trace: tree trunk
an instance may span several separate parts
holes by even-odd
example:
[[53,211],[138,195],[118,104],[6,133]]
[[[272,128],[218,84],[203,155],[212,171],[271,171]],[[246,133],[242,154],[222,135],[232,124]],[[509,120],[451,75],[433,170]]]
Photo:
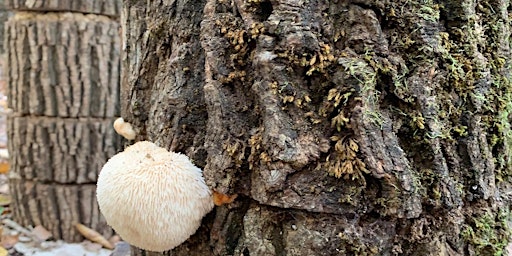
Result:
[[9,106],[12,110],[8,123],[11,170],[10,186],[13,197],[14,215],[16,221],[23,225],[42,225],[50,231],[55,238],[71,241],[82,241],[82,237],[72,225],[77,221],[106,234],[112,232],[99,212],[95,196],[95,184],[99,170],[109,157],[115,154],[120,147],[120,139],[111,128],[113,118],[119,114],[120,36],[118,21],[110,17],[119,13],[120,2],[112,0],[90,1],[91,5],[81,4],[77,1],[69,1],[67,5],[52,1],[6,1],[7,6],[15,11],[6,24],[7,75],[9,90],[8,94]]
[[[5,0],[0,0],[0,31],[4,31],[4,25],[8,18],[9,13],[6,9],[5,4]],[[1,33],[0,36],[0,54],[2,54],[5,52],[4,41],[4,33]]]
[[[203,220],[203,225],[195,235],[168,255],[501,255],[510,238],[511,145],[510,114],[512,110],[511,86],[509,1],[488,1],[484,4],[471,1],[445,1],[439,5],[431,1],[253,1],[178,0],[174,1],[124,1],[122,22],[125,36],[124,80],[121,90],[122,116],[136,126],[139,140],[149,140],[169,149],[187,154],[204,172],[208,185],[219,192],[240,195],[234,204],[217,208]],[[136,250],[135,255],[161,255]]]

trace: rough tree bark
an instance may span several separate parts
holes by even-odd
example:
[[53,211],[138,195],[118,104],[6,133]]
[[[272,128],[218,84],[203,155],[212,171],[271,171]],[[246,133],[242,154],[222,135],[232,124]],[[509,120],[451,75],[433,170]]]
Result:
[[[4,31],[4,25],[8,17],[8,12],[6,9],[5,5],[4,0],[0,0],[0,31]],[[0,38],[0,54],[3,54],[4,52],[4,40],[3,33],[1,33]]]
[[[510,1],[484,1],[374,1],[206,0],[126,1],[123,5],[124,47],[122,97],[122,115],[138,129],[138,140],[149,140],[169,149],[186,153],[202,168],[209,187],[224,193],[240,195],[234,204],[217,208],[204,219],[203,225],[195,235],[168,255],[501,255],[510,238],[511,144],[510,115],[512,108],[510,71]],[[136,256],[154,254],[135,250]]]
[[15,220],[24,225],[42,225],[50,231],[55,238],[81,242],[82,237],[72,225],[76,222],[80,222],[105,234],[112,232],[99,212],[95,197],[95,184],[99,170],[109,157],[116,153],[120,147],[120,140],[111,127],[113,117],[119,115],[120,40],[119,21],[111,17],[120,13],[120,2],[113,0],[100,0],[83,3],[79,1],[67,1],[68,5],[53,1],[6,1],[7,7],[15,11],[6,24],[5,42],[7,54],[8,104],[12,111],[8,121],[9,148],[11,165],[10,184],[12,194]]

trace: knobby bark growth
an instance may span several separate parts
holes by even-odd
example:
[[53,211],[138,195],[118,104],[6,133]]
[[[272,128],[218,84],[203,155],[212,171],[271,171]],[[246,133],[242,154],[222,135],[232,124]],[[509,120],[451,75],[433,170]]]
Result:
[[116,135],[111,126],[114,117],[119,115],[120,40],[119,21],[112,17],[119,15],[121,6],[119,1],[109,0],[85,1],[42,1],[6,0],[6,6],[14,11],[5,26],[5,42],[7,67],[8,103],[12,111],[8,121],[8,132],[11,167],[10,176],[10,186],[13,197],[13,213],[16,221],[23,225],[42,225],[50,231],[55,238],[70,241],[83,241],[82,237],[73,226],[76,221],[108,235],[112,232],[99,212],[95,195],[95,185],[99,171],[108,158],[120,149],[120,137]]
[[[509,240],[511,135],[509,115],[512,109],[510,75],[510,1],[504,1],[391,1],[305,1],[273,0],[127,1],[123,5],[124,47],[122,97],[122,115],[138,129],[138,140],[149,140],[169,149],[187,154],[203,169],[208,185],[219,192],[240,195],[234,204],[218,208],[206,218],[200,230],[184,244],[173,251],[175,255],[500,255]],[[139,255],[152,254],[136,250]]]

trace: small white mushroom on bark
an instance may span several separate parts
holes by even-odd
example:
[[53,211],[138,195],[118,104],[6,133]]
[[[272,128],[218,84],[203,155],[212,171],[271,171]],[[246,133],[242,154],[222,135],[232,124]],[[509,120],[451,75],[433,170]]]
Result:
[[100,209],[108,224],[127,242],[142,249],[159,252],[172,249],[187,240],[199,227],[202,219],[214,206],[211,191],[204,182],[201,169],[192,164],[188,157],[182,154],[171,152],[148,141],[142,141],[136,143],[109,159],[100,172],[97,184],[97,198]]
[[113,124],[114,130],[120,135],[129,140],[134,140],[136,136],[136,132],[133,129],[131,124],[127,122],[126,123],[122,117],[120,117],[115,120]]

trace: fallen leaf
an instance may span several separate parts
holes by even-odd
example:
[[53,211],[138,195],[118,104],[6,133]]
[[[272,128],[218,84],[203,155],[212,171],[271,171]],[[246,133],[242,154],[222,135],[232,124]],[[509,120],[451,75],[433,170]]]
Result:
[[213,199],[214,203],[216,206],[220,206],[224,204],[228,204],[233,202],[237,197],[237,194],[231,196],[215,191],[213,191]]
[[0,215],[6,215],[11,213],[11,210],[7,207],[0,206]]
[[0,174],[4,174],[8,173],[8,172],[10,168],[10,166],[8,162],[0,162]]
[[34,241],[34,239],[30,237],[22,235],[21,234],[18,238],[18,242],[24,243],[28,243],[29,242]]
[[9,185],[8,185],[6,180],[5,183],[0,178],[0,194],[8,194],[10,193],[9,189]]
[[0,248],[0,256],[8,256],[8,252],[5,248],[1,247]]
[[0,206],[5,206],[10,204],[11,202],[11,196],[2,194],[0,194]]
[[18,242],[19,238],[19,234],[17,235],[2,235],[0,243],[2,248],[11,248]]
[[75,226],[80,234],[81,234],[86,238],[91,241],[95,242],[102,245],[106,248],[111,249],[115,248],[114,247],[108,240],[99,233],[94,230],[89,228],[82,224],[76,222]]
[[108,240],[112,245],[116,245],[117,243],[121,241],[121,237],[118,235],[115,235],[111,236]]
[[6,160],[4,161],[2,162],[8,163],[9,155],[8,149],[4,148],[1,148],[0,151],[0,159]]
[[82,246],[88,251],[95,252],[97,253],[98,252],[102,249],[102,245],[97,243],[94,243],[90,241],[84,240],[86,241],[82,242]]
[[17,223],[12,220],[8,219],[4,219],[3,218],[2,223],[8,227],[17,231],[18,232],[28,236],[33,236],[31,232]]
[[46,229],[42,226],[40,225],[35,226],[31,232],[31,233],[41,241],[45,241],[52,237],[52,234]]

